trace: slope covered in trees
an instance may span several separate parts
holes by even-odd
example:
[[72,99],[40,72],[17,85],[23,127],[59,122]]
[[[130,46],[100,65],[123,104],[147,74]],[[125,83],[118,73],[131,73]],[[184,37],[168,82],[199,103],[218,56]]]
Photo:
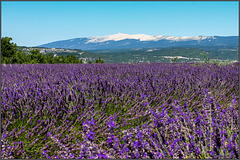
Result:
[[[4,64],[39,64],[37,63],[46,64],[65,63],[83,63],[83,60],[79,58],[72,54],[55,56],[51,53],[45,54],[39,53],[41,52],[37,49],[34,49],[30,50],[30,52],[26,54],[24,51],[19,51],[16,44],[12,42],[12,38],[8,37],[5,37],[1,38],[1,63]],[[100,57],[99,59],[94,62],[97,63],[103,63],[103,59],[102,61]]]

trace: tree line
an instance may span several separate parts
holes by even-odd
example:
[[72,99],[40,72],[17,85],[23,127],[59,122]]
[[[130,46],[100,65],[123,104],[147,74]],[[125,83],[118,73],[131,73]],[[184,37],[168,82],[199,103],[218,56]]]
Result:
[[[11,42],[12,38],[10,37],[5,37],[1,38],[1,63],[4,64],[36,64],[40,63],[45,64],[66,63],[83,63],[83,59],[79,59],[74,55],[73,54],[65,56],[61,55],[59,56],[55,56],[52,54],[51,53],[47,54],[42,54],[38,49],[34,49],[30,51],[30,54],[27,54],[23,51],[19,51],[17,50],[17,46],[15,43]],[[100,57],[93,63],[104,63],[102,59]],[[94,62],[89,61],[88,63],[92,63]]]

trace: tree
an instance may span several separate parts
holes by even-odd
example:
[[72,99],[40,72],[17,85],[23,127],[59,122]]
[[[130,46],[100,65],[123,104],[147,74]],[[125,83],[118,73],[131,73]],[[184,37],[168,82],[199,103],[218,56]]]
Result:
[[31,55],[30,53],[31,60],[34,60],[34,62],[39,63],[44,63],[45,62],[45,58],[40,52],[38,49],[34,49],[30,51]]
[[80,58],[79,63],[83,63],[83,60],[81,59]]
[[79,60],[74,56],[76,55],[70,54],[72,55],[68,55],[65,57],[65,61],[63,62],[68,63],[80,63]]
[[217,65],[217,62],[214,58],[212,61],[215,66]]
[[170,60],[174,63],[177,61],[178,57],[176,57]]
[[3,37],[1,40],[1,55],[4,57],[10,57],[14,55],[17,51],[17,47],[15,43],[13,43],[9,42],[13,39],[9,37]]
[[9,42],[13,39],[9,37],[4,37],[2,38],[1,39],[1,62],[4,63],[12,63],[12,58],[17,51],[17,47],[15,43],[13,43]]
[[210,62],[209,61],[209,57],[206,55],[208,54],[202,53],[199,55],[203,56],[205,64],[206,63]]
[[64,63],[65,59],[66,58],[62,55],[58,56],[59,58],[59,63]]
[[45,63],[52,64],[53,62],[54,55],[50,53],[51,54],[46,54],[45,57]]
[[19,51],[15,53],[12,58],[12,63],[22,64],[27,62],[27,57],[25,53],[26,52],[20,51]]
[[57,55],[56,57],[53,57],[53,63],[55,64],[56,63],[60,63],[60,59]]
[[99,59],[96,59],[95,63],[104,63],[102,59],[99,57]]

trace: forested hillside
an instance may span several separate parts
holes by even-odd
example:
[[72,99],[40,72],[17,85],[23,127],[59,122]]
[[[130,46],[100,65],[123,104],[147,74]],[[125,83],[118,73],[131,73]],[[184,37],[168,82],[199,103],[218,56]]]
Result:
[[[39,64],[37,63],[45,64],[66,63],[84,63],[83,59],[76,57],[76,55],[72,54],[78,51],[70,50],[64,50],[62,51],[60,50],[59,54],[56,54],[58,50],[56,49],[50,50],[51,52],[46,53],[47,49],[48,51],[49,49],[38,48],[18,47],[15,43],[11,42],[12,38],[8,37],[5,37],[1,39],[1,63],[4,64]],[[100,58],[95,60],[95,63],[102,63],[104,62]],[[92,63],[92,61],[88,61],[88,63]],[[41,52],[44,50],[46,52]]]

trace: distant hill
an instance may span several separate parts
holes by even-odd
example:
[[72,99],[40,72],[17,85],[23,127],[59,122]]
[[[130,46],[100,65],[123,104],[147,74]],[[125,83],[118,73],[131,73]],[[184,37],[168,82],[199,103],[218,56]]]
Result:
[[190,47],[213,46],[239,46],[239,36],[229,36],[225,37],[221,36],[203,36],[185,37],[163,36],[152,36],[141,34],[132,35],[119,33],[120,34],[108,35],[110,36],[96,37],[78,38],[53,42],[37,46],[37,47],[54,48],[76,49],[87,50],[95,50],[118,49],[141,48],[166,47]]
[[100,57],[104,60],[104,63],[124,63],[147,62],[171,62],[171,58],[178,57],[177,62],[184,62],[203,61],[203,56],[202,58],[201,53],[208,55],[209,59],[214,59],[218,61],[224,61],[228,60],[234,61],[238,61],[239,57],[238,46],[230,45],[219,45],[217,46],[199,46],[194,48],[194,46],[182,47],[172,47],[164,48],[160,47],[148,48],[138,48],[122,49],[94,50],[86,51],[75,49],[67,49],[53,48],[19,47],[19,50],[23,50],[27,53],[29,53],[31,49],[39,49],[41,53],[46,54],[52,53],[56,56],[63,55],[65,56],[71,54],[75,55],[77,58],[82,59],[85,63],[89,61],[94,61]]
[[202,61],[204,60],[202,55],[200,54],[206,54],[210,59],[214,59],[218,61],[224,61],[229,60],[234,61],[238,61],[239,57],[238,51],[238,47],[234,47],[224,48],[223,46],[220,46],[216,47],[204,47],[200,48],[186,47],[179,47],[157,48],[148,48],[138,49],[140,48],[132,49],[125,49],[103,50],[93,50],[89,52],[95,53],[104,59],[108,60],[105,62],[114,63],[139,62],[171,62],[171,59],[175,57],[179,57],[178,58],[177,62],[185,62]]

